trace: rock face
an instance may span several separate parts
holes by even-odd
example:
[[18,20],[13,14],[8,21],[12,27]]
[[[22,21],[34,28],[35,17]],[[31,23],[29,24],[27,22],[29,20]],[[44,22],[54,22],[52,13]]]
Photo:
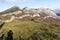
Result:
[[[1,15],[0,14],[1,18],[0,16],[0,21],[10,22],[14,20],[31,20],[32,19],[40,21],[42,20],[42,21],[47,19],[48,18],[53,19],[51,18],[56,19],[58,18],[59,19],[54,11],[50,9],[46,8],[37,8],[37,9],[26,7],[22,9],[19,10],[19,8],[18,10],[16,6],[16,8],[14,7],[10,9],[8,10],[10,10],[15,8],[15,12],[13,9],[13,12],[10,12],[10,11],[6,13],[2,12],[4,13]],[[17,9],[17,10],[16,11],[16,9]]]
[[45,14],[49,16],[57,16],[55,12],[53,10],[46,8],[48,9],[42,8],[34,9],[26,7],[23,9],[24,14],[25,13],[34,13]]

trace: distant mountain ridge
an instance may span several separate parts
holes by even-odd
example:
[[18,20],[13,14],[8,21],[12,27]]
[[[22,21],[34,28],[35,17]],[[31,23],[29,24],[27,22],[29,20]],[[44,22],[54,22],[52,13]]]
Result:
[[60,13],[57,13],[58,16],[60,16]]
[[59,17],[60,15],[60,9],[54,9],[54,10]]

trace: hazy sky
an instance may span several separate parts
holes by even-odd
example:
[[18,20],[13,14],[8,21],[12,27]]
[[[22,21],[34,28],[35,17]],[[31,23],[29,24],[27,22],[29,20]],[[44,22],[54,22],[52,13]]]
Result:
[[0,11],[6,10],[7,9],[13,6],[19,6],[21,8],[25,7],[28,6],[26,7],[37,8],[41,8],[39,7],[44,8],[48,8],[55,9],[60,8],[60,0],[0,0]]

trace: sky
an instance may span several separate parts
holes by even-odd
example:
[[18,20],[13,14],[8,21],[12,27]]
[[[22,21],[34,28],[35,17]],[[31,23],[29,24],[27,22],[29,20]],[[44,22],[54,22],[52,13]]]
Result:
[[54,9],[58,9],[59,8],[60,10],[60,0],[0,0],[0,12],[5,10],[11,7],[15,6],[19,6],[21,8],[25,7],[36,8],[47,8]]

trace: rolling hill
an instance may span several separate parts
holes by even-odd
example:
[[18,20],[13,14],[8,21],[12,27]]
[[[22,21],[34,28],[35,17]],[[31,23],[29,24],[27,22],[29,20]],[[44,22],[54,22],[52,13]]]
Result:
[[4,38],[8,37],[7,36],[7,32],[8,34],[9,30],[12,30],[13,34],[13,39],[16,40],[21,40],[19,39],[24,40],[60,40],[60,25],[53,24],[49,23],[41,22],[40,23],[31,21],[15,21],[13,22],[5,23],[5,24],[0,30],[0,37],[3,33],[5,35]]
[[[0,12],[0,40],[4,39],[3,40],[8,40],[9,39],[10,40],[10,39],[13,39],[13,40],[60,40],[60,17],[56,15],[56,13],[52,10],[48,8],[37,8],[37,9],[34,9],[34,8],[24,7],[23,9],[20,9],[19,7],[13,7],[8,9],[2,12]],[[11,38],[10,37],[11,37]],[[9,39],[10,38],[10,39]]]

